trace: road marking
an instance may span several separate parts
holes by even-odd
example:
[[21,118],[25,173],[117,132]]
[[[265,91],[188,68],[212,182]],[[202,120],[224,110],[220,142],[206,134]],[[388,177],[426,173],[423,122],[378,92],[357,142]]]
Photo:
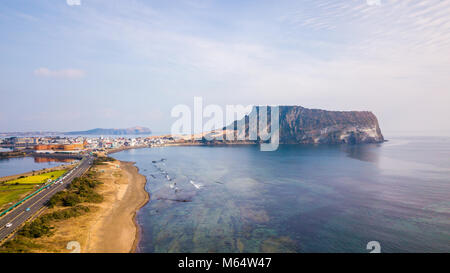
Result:
[[[30,198],[30,199],[25,202],[20,204],[15,208],[11,211],[10,212],[10,213],[14,211],[15,211],[23,206],[28,202],[31,201],[38,196],[39,196],[39,194],[43,193],[45,189],[42,189],[41,191],[34,196]],[[71,174],[66,177],[67,178],[69,177],[73,177],[75,173],[73,175]],[[30,206],[26,206],[29,207],[33,206],[33,205],[37,202],[32,203]],[[54,183],[55,184],[51,184],[57,186],[54,188],[56,188],[59,186]],[[51,188],[52,187],[48,187],[47,189]],[[2,219],[0,219],[1,220],[6,219],[4,218]],[[40,200],[39,198],[38,202]],[[74,170],[73,168],[72,170]],[[77,172],[76,170],[75,172]],[[5,215],[6,217],[6,214]]]
[[[9,212],[10,213],[16,210],[25,205],[25,203],[29,202],[30,201],[44,191],[45,189],[40,188],[42,189],[35,195],[31,197],[31,198],[20,204],[16,207],[14,208]],[[61,178],[62,177],[70,171],[67,171],[67,172],[63,174],[63,175],[59,177]],[[6,213],[6,214],[2,216],[5,216],[9,213]],[[4,220],[2,219],[0,219],[0,220]],[[55,185],[54,183],[53,185]],[[43,187],[45,187],[44,185]]]
[[[14,220],[22,214],[25,212],[23,211],[21,212],[9,221],[8,220],[7,225],[9,223],[13,223]],[[4,225],[3,224],[2,229],[6,229],[6,226]],[[0,230],[1,232],[1,228]]]
[[[50,194],[56,191],[61,185],[57,185],[52,189],[44,194],[44,195],[34,202],[28,206],[27,207],[31,208],[35,206],[41,200]],[[20,213],[6,223],[13,223],[13,221],[27,211],[21,211]],[[43,191],[42,191],[39,193],[31,199],[27,201],[32,201],[34,197],[35,198],[39,196],[39,194],[43,193]],[[18,209],[27,202],[24,203],[17,207],[15,211]],[[0,231],[3,229],[5,229],[7,228],[3,225]],[[27,220],[26,218],[25,220]]]
[[[57,186],[51,190],[47,192],[40,198],[28,206],[30,208],[34,207],[37,203],[48,195],[57,190],[59,186]],[[10,220],[9,219],[8,223],[11,223],[25,212],[27,211],[21,211],[20,213]],[[40,196],[39,195],[39,194],[35,196],[36,197]],[[20,207],[15,208],[17,209]],[[32,200],[31,198],[30,202]],[[5,226],[4,228],[6,228]]]
[[[23,210],[17,215],[6,223],[12,223],[16,219],[22,216],[27,216],[27,217],[20,222],[14,229],[8,230],[3,224],[0,228],[0,236],[2,240],[8,236],[19,226],[25,222],[38,212],[40,208],[35,212],[32,211],[31,208],[37,205],[39,201],[51,194],[55,193],[55,191],[62,187],[69,180],[73,180],[73,179],[82,175],[91,167],[91,164],[88,164],[85,166],[82,165],[86,162],[82,162],[76,169],[72,169],[73,173],[61,179],[62,183],[57,185],[56,183],[51,184],[55,186],[52,190],[49,186],[49,191],[45,192],[43,190],[25,202],[16,207],[16,208],[10,212],[17,212],[17,210],[27,204],[27,206],[30,210],[31,215],[28,216],[27,215],[25,210]],[[28,205],[28,201],[29,203],[42,194],[45,194],[35,201]],[[2,219],[0,221],[7,220],[7,215]],[[42,207],[46,207],[43,204]],[[67,180],[64,182],[65,178]]]

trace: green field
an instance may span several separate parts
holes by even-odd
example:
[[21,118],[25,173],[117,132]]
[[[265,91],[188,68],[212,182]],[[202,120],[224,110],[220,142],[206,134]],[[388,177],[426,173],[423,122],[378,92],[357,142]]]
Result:
[[45,183],[49,179],[53,180],[63,175],[67,171],[63,170],[54,171],[46,173],[12,180],[3,182],[0,183],[0,212],[4,209],[12,205],[8,203],[14,203],[18,201],[29,193],[33,191],[38,189],[41,184]]
[[37,175],[31,176],[26,177],[8,181],[5,182],[5,184],[38,184],[45,183],[48,179],[52,179],[53,180],[59,177],[65,173],[67,171],[63,170],[57,170],[59,171],[55,171]]

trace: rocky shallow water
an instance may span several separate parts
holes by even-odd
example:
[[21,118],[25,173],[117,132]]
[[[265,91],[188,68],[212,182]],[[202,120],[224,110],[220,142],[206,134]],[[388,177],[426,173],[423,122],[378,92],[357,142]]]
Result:
[[384,144],[310,146],[302,145],[281,145],[276,152],[260,152],[257,146],[204,147],[200,146],[180,147],[166,147],[123,151],[114,155],[117,159],[135,162],[147,179],[146,189],[151,193],[151,201],[138,212],[138,221],[142,228],[142,236],[139,247],[140,252],[368,252],[366,246],[369,241],[379,241],[383,252],[450,252],[450,138],[395,138]]

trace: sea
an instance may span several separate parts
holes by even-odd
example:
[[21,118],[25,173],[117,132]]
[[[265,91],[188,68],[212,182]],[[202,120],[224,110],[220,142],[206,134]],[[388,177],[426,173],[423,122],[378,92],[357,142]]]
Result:
[[403,137],[397,136],[379,144],[343,145],[282,145],[274,152],[261,152],[258,145],[212,146],[178,146],[127,150],[113,155],[116,159],[135,162],[140,171],[147,179],[146,189],[150,194],[150,201],[137,213],[137,221],[141,228],[141,238],[138,248],[139,252],[185,253],[202,252],[242,252],[246,253],[279,252],[315,253],[320,252],[352,252],[367,253],[374,250],[373,245],[381,252],[450,252],[450,137]]

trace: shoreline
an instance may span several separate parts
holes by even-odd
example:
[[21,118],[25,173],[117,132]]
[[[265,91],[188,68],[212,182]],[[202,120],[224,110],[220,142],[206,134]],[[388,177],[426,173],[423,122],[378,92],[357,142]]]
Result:
[[[45,247],[38,249],[31,249],[31,252],[42,252],[46,253],[65,252],[65,244],[70,241],[79,241],[82,253],[133,253],[138,251],[142,231],[137,219],[138,211],[150,201],[150,193],[146,191],[147,178],[140,173],[134,162],[115,160],[92,166],[91,170],[97,173],[96,180],[103,182],[96,191],[104,197],[103,202],[85,204],[91,208],[91,213],[62,221],[51,223],[56,228],[55,233],[49,237],[37,238],[33,241]],[[45,173],[54,170],[72,168],[74,164],[65,164],[60,166],[35,171],[35,174]],[[0,182],[15,179],[21,176],[30,176],[32,171],[0,178]],[[46,209],[46,211],[51,212],[62,208]]]
[[149,193],[144,189],[147,182],[146,177],[139,173],[139,169],[134,162],[121,161],[117,160],[105,167],[101,166],[97,167],[102,171],[102,175],[99,180],[105,183],[104,191],[105,201],[102,207],[95,215],[95,222],[89,224],[88,231],[89,235],[86,242],[86,246],[83,252],[98,253],[135,253],[139,243],[141,229],[137,221],[137,213],[150,199]]
[[[150,193],[145,189],[147,182],[147,178],[141,174],[139,169],[136,165],[135,166],[136,162],[122,161],[115,159],[116,160],[123,164],[131,164],[129,171],[133,172],[133,176],[143,177],[144,182],[141,188],[142,192],[144,192],[145,196],[146,196],[144,200],[137,206],[132,215],[132,220],[134,224],[135,228],[135,237],[131,248],[130,253],[137,253],[138,247],[140,241],[142,229],[137,220],[137,215],[141,208],[145,206],[150,200]],[[134,147],[118,148],[110,150],[105,153],[108,156],[112,154],[121,152],[127,150],[136,149],[151,148],[147,146],[137,146],[139,147]]]
[[[133,214],[133,222],[135,225],[136,230],[135,237],[134,241],[132,246],[131,253],[136,253],[138,249],[138,246],[140,241],[142,229],[138,222],[137,217],[138,212],[150,201],[150,193],[146,191],[145,187],[147,183],[147,179],[144,175],[140,174],[139,169],[135,164],[137,163],[133,162],[133,166],[136,170],[136,175],[138,175],[144,177],[145,182],[143,186],[143,192],[145,192],[146,198],[143,200],[141,205],[136,208]],[[126,162],[124,161],[119,161],[122,162]]]
[[[90,208],[87,212],[77,216],[53,221],[49,224],[54,228],[52,235],[26,239],[35,246],[26,246],[27,252],[42,253],[67,253],[72,251],[66,248],[68,242],[74,241],[79,243],[81,253],[132,253],[136,252],[141,236],[141,230],[137,220],[137,213],[150,199],[150,194],[144,189],[147,181],[145,176],[139,173],[139,168],[132,162],[115,160],[92,166],[92,172],[96,175],[91,178],[102,183],[94,190],[104,198],[101,202],[88,202],[79,204]],[[46,214],[67,209],[63,206],[57,206],[53,208],[45,208]]]

